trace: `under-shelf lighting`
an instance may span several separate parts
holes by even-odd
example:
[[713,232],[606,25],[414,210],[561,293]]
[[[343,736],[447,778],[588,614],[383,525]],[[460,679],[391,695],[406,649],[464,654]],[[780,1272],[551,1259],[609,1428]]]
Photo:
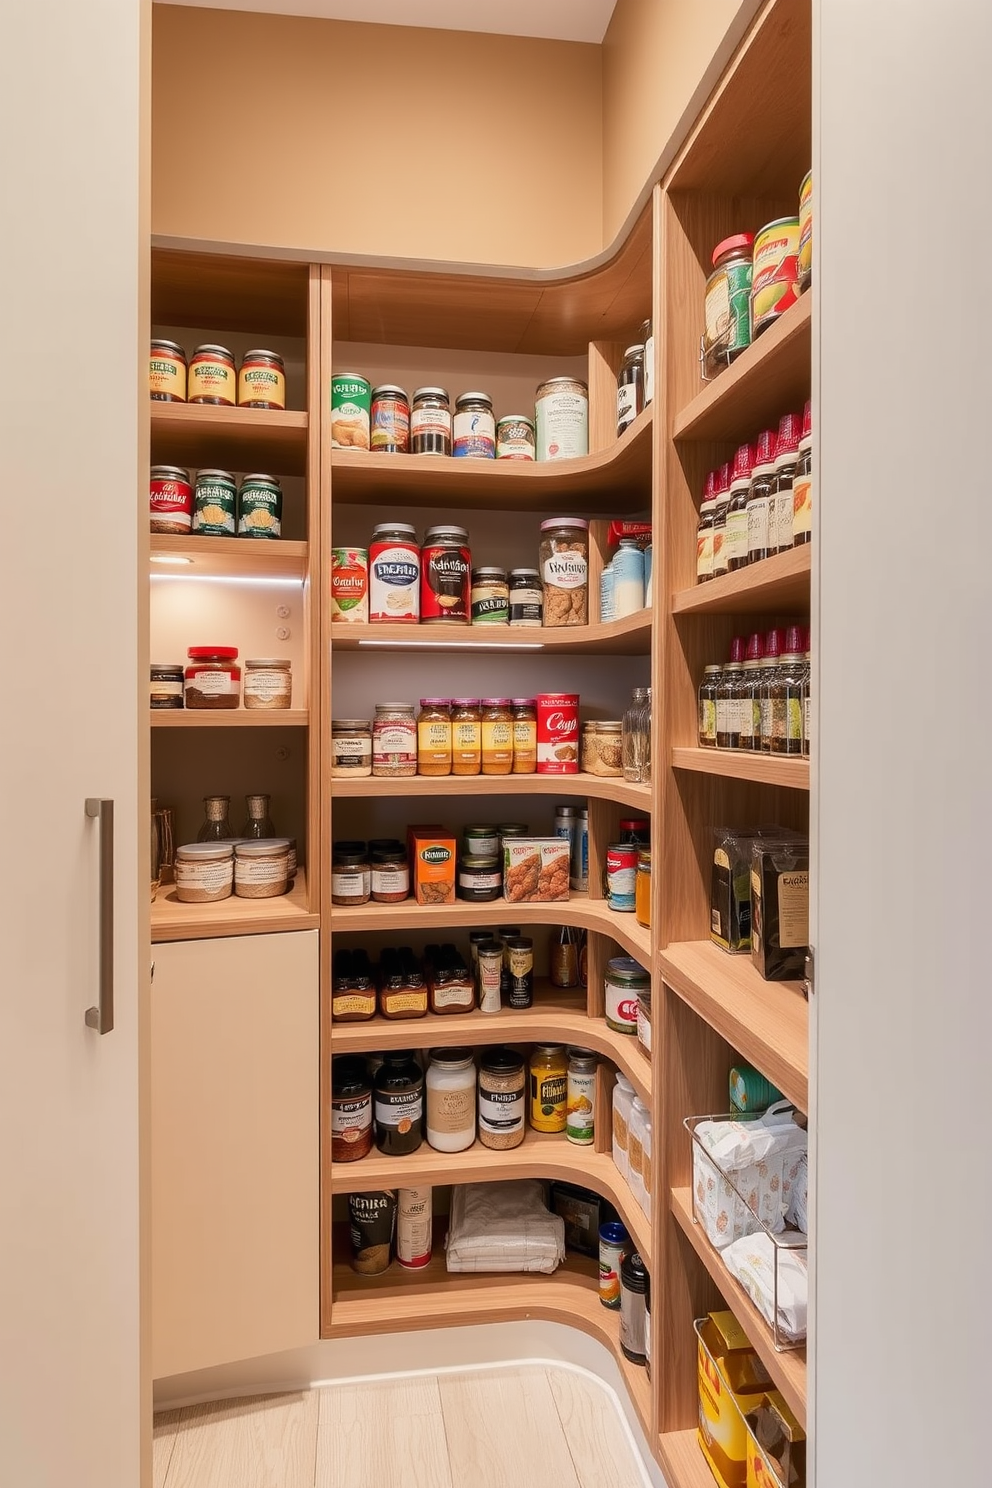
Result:
[[150,562],[165,565],[190,565],[194,562],[193,558],[175,555],[150,555]]
[[407,639],[387,640],[359,639],[358,648],[377,647],[393,650],[402,648],[418,650],[430,649],[463,650],[475,653],[484,651],[505,652],[539,651],[545,649],[544,643],[519,643],[509,644],[475,643],[470,641],[440,640],[435,641]]
[[291,576],[277,577],[266,576],[196,575],[178,574],[151,574],[149,577],[151,582],[170,582],[197,583],[213,585],[220,584],[232,584],[258,586],[304,587],[304,578]]

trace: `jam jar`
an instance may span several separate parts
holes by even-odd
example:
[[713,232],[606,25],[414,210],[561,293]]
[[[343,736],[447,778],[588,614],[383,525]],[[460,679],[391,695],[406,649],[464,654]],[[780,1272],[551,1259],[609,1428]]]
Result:
[[411,452],[416,455],[450,456],[452,451],[452,422],[447,390],[441,387],[423,387],[415,390],[410,419],[410,440]]
[[481,773],[481,707],[479,699],[465,698],[453,698],[452,703],[452,774],[458,776],[477,775]]
[[223,646],[188,647],[188,662],[184,672],[184,696],[186,709],[237,709],[240,701],[241,667],[237,664],[238,648]]
[[286,405],[286,384],[283,358],[275,352],[263,349],[254,349],[246,352],[238,376],[238,406],[260,409],[284,410]]
[[211,344],[202,344],[196,348],[188,366],[188,402],[192,404],[208,404],[234,407],[236,403],[236,379],[234,358],[230,351],[222,346]]
[[481,700],[481,774],[486,775],[505,775],[511,773],[513,764],[514,717],[510,698],[487,698]]

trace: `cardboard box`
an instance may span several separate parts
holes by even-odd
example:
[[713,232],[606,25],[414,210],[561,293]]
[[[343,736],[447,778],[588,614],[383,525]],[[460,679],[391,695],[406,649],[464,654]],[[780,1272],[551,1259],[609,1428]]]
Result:
[[760,1405],[772,1382],[739,1323],[730,1311],[710,1313],[707,1318],[696,1322],[699,1413],[698,1440],[702,1451],[718,1483],[724,1488],[746,1488],[748,1431],[744,1418],[746,1413]]
[[411,881],[416,902],[422,905],[455,904],[456,842],[454,835],[444,828],[439,829],[416,827],[410,829],[408,835],[411,863]]
[[504,899],[510,903],[545,902],[561,901],[569,899],[569,840],[561,837],[536,838],[516,838],[506,841],[504,848]]

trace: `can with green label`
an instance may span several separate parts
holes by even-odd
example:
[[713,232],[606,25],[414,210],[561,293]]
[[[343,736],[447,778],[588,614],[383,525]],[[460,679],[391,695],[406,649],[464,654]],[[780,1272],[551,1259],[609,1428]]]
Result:
[[371,383],[358,374],[345,373],[331,376],[331,448],[350,448],[370,450],[370,427]]
[[197,475],[194,500],[193,532],[203,535],[224,536],[234,536],[236,524],[237,489],[233,475],[226,471],[214,469],[202,469]]
[[282,491],[279,481],[274,477],[264,474],[247,474],[242,481],[238,502],[238,535],[253,538],[277,538],[281,537]]

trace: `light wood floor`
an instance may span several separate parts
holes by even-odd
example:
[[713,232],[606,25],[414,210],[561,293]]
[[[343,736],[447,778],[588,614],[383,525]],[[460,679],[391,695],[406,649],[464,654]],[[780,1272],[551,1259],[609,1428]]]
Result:
[[566,1369],[534,1365],[334,1386],[306,1392],[244,1398],[166,1412],[155,1418],[153,1488],[467,1488],[541,1488],[640,1488],[645,1482],[612,1395],[589,1377]]

